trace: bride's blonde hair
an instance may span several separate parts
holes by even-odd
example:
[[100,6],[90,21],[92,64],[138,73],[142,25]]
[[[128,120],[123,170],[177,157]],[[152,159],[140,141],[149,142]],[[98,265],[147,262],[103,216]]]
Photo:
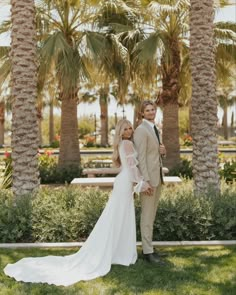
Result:
[[119,145],[122,140],[123,132],[124,134],[124,129],[131,126],[133,129],[133,127],[130,121],[126,119],[123,119],[119,121],[118,122],[115,129],[115,133],[113,145],[113,152],[112,159],[114,166],[119,167],[120,167],[121,163],[119,153]]

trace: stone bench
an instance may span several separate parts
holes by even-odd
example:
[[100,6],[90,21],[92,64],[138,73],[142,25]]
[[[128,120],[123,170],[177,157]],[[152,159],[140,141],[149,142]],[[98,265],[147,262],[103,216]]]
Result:
[[[71,183],[72,185],[89,186],[97,186],[103,188],[111,188],[113,185],[115,178],[116,177],[91,177],[87,178],[77,178],[73,179]],[[180,177],[176,176],[164,176],[164,180],[165,184],[174,184],[181,183],[182,181]]]
[[[96,175],[115,175],[119,173],[120,172],[120,168],[117,168],[113,167],[111,168],[87,168],[83,169],[83,175],[87,175],[88,178],[96,177]],[[168,168],[164,167],[162,169],[164,175],[169,172]]]

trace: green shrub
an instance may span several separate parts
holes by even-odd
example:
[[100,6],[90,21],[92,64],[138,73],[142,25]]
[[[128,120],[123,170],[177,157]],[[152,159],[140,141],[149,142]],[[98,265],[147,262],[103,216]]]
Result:
[[236,181],[236,161],[231,161],[233,162],[226,161],[228,162],[225,162],[222,170],[220,170],[220,173],[221,177],[225,179],[227,181],[225,182],[230,182],[230,183],[234,181],[235,179]]
[[78,165],[72,165],[65,167],[60,167],[58,166],[56,157],[54,157],[50,155],[44,154],[39,157],[39,166],[40,180],[41,184],[59,184],[70,183],[74,178],[79,177],[81,176],[82,172],[82,168],[77,166]]
[[[99,189],[74,187],[68,186],[68,187],[53,189],[41,189],[36,196],[19,198],[16,204],[13,201],[12,194],[7,190],[2,190],[0,194],[0,242],[20,242],[39,241],[44,242],[83,241],[90,233],[102,212],[110,193]],[[223,184],[221,196],[205,195],[197,198],[193,196],[191,181],[184,181],[183,183],[173,186],[164,186],[158,209],[154,227],[154,240],[207,240],[236,239],[236,183],[229,185]],[[139,225],[141,208],[139,199],[136,197],[136,213],[137,239],[140,240],[140,229]]]
[[31,242],[31,233],[32,229],[31,216],[32,209],[31,204],[31,196],[24,196],[20,198],[14,199],[11,192],[8,190],[1,190],[0,193],[0,242],[4,243],[7,242]]
[[191,161],[190,161],[186,159],[181,159],[181,160],[180,164],[169,170],[169,171],[168,175],[173,176],[178,176],[191,179],[193,178],[192,165]]
[[37,241],[57,242],[62,241],[69,241],[82,240],[86,238],[92,230],[104,207],[107,198],[107,194],[100,190],[94,189],[81,189],[83,188],[73,189],[68,187],[57,190],[53,190],[45,189],[40,191],[37,197],[32,204],[34,209],[32,214],[33,232],[33,239]]
[[57,140],[53,140],[55,141],[51,142],[50,147],[53,148],[59,148],[60,144],[61,143]]

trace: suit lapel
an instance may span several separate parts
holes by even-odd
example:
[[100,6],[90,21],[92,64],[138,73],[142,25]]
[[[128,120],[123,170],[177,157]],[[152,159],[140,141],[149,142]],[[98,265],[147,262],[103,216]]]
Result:
[[153,131],[152,128],[147,122],[143,121],[142,124],[144,127],[145,128],[146,128],[150,135],[154,138],[156,143],[157,143],[157,144],[159,148],[159,144],[156,134],[154,133],[154,129]]

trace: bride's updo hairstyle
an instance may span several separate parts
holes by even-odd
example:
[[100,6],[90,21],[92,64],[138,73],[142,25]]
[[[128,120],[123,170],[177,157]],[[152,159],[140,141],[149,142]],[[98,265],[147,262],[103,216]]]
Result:
[[118,121],[117,125],[116,125],[114,138],[113,147],[113,152],[112,159],[114,166],[119,167],[120,167],[121,163],[119,155],[119,150],[118,150],[120,142],[122,141],[122,137],[124,132],[124,129],[131,126],[133,128],[131,123],[130,121],[126,119],[121,119],[123,120]]

